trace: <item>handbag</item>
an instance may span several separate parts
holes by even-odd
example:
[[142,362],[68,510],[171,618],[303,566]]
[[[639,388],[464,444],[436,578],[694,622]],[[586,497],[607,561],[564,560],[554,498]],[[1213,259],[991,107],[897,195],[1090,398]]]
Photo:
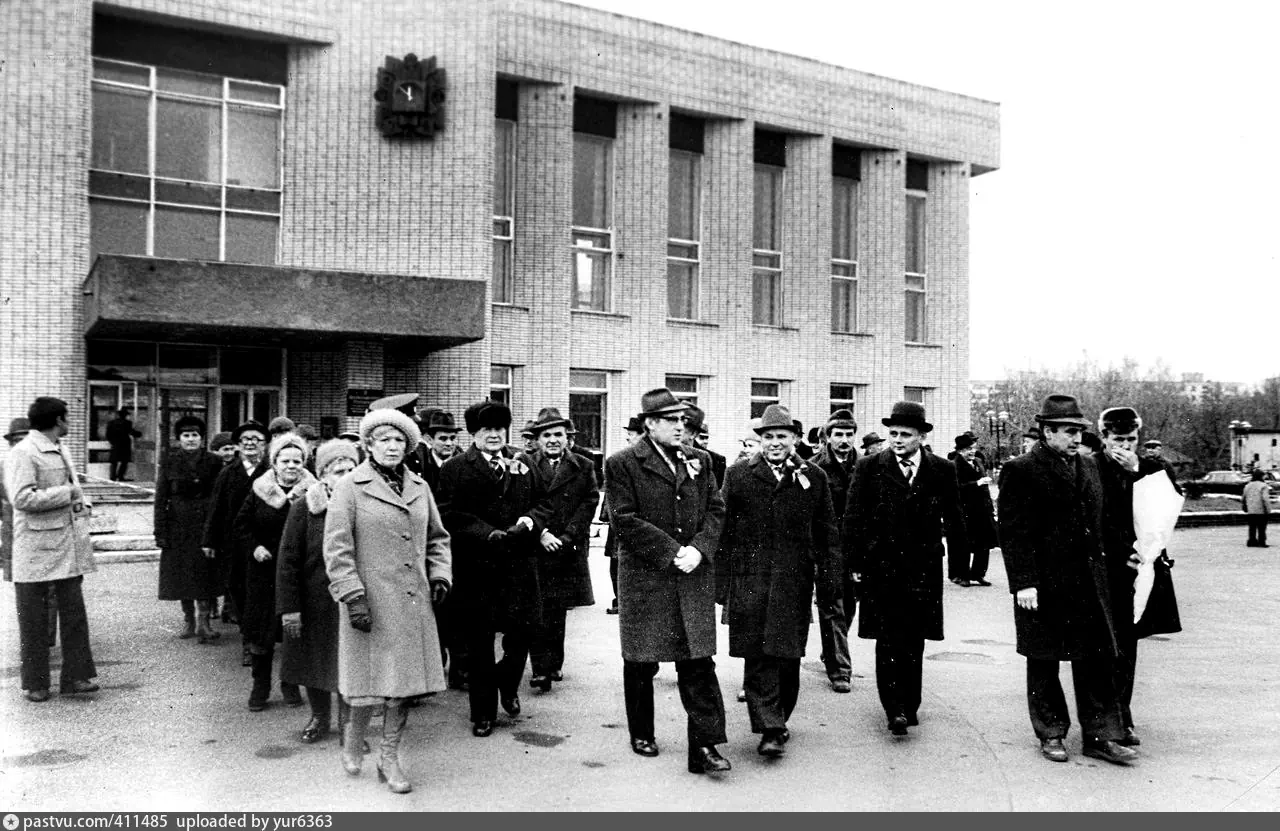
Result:
[[1171,573],[1175,561],[1169,558],[1165,551],[1154,562],[1154,580],[1151,591],[1143,616],[1134,626],[1135,636],[1140,639],[1155,635],[1176,633],[1182,630]]

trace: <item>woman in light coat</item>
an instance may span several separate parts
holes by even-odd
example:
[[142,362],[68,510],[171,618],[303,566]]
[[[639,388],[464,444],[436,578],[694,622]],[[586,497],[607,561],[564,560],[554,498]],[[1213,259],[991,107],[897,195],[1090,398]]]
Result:
[[381,409],[369,412],[360,423],[360,437],[370,457],[336,485],[329,501],[324,538],[324,554],[332,596],[347,607],[339,616],[338,686],[352,708],[343,737],[343,766],[350,775],[360,774],[363,740],[374,706],[386,706],[378,773],[394,793],[408,793],[412,788],[400,766],[399,748],[407,717],[405,699],[446,689],[434,607],[444,601],[453,583],[450,540],[427,482],[407,468],[404,462],[420,442],[420,431],[410,418],[397,410]]

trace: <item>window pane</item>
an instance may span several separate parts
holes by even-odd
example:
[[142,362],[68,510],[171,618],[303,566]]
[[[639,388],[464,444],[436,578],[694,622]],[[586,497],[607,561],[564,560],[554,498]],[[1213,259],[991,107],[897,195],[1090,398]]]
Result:
[[221,351],[221,384],[231,384],[265,386],[279,386],[282,382],[282,364],[280,350],[274,349],[239,347],[224,347]]
[[670,156],[669,179],[669,237],[678,239],[691,240],[700,240],[700,159],[699,155],[683,152],[672,152]]
[[776,272],[756,270],[753,274],[753,323],[769,325],[781,325],[781,275]]
[[89,380],[132,380],[149,382],[153,380],[155,371],[156,349],[155,344],[145,343],[102,340],[90,340],[86,343]]
[[490,382],[491,386],[509,386],[511,383],[511,368],[506,366],[491,366],[490,373]]
[[156,176],[218,183],[221,178],[221,107],[218,105],[160,99],[157,103],[156,150]]
[[93,78],[150,87],[150,71],[148,67],[128,65],[100,59],[94,61]]
[[925,291],[925,277],[921,275],[906,275],[905,280],[905,284],[907,289],[915,289],[921,291]]
[[184,182],[178,182],[156,181],[156,201],[163,202],[220,207],[222,189],[218,186],[205,186]]
[[856,181],[837,178],[833,180],[832,233],[832,257],[837,259],[856,260]]
[[576,247],[587,248],[608,249],[611,247],[612,235],[608,233],[601,234],[597,234],[575,231],[573,234],[573,242]]
[[759,397],[772,398],[776,399],[779,394],[779,383],[772,381],[761,381],[753,380],[751,383],[751,397]]
[[272,264],[276,263],[277,236],[279,220],[273,217],[242,215],[228,213],[226,219],[226,245],[225,260],[229,262]]
[[489,395],[490,399],[509,408],[511,405],[511,400],[510,389],[491,389]]
[[856,282],[842,279],[833,279],[831,285],[832,319],[832,332],[856,332]]
[[93,134],[91,167],[144,174],[148,174],[148,149],[149,97],[147,93],[95,87],[93,91]]
[[95,259],[98,254],[107,253],[135,255],[146,255],[147,225],[147,209],[145,205],[90,199],[91,256]]
[[925,313],[926,307],[926,295],[921,292],[907,291],[905,299],[906,312],[905,319],[905,337],[907,341],[925,343],[927,336]]
[[696,319],[698,307],[698,265],[690,263],[668,261],[668,314],[670,318],[687,319]]
[[603,450],[603,437],[605,433],[605,395],[601,393],[570,393],[570,416],[578,432],[575,445],[598,452]]
[[513,302],[512,287],[511,241],[507,239],[495,239],[493,245],[494,260],[493,269],[493,302],[508,303]]
[[602,371],[584,370],[578,370],[570,369],[569,388],[581,390],[605,390],[607,386],[607,373]]
[[667,388],[674,393],[678,393],[697,394],[697,378],[693,376],[667,375],[665,379]]
[[227,184],[264,188],[276,188],[280,187],[279,174],[279,133],[280,115],[278,111],[268,111],[236,107],[229,107],[228,114]]
[[597,254],[579,251],[574,254],[575,279],[574,307],[603,311],[607,311],[609,259],[609,254]]
[[854,397],[854,385],[833,384],[830,387],[830,398],[834,401],[851,401]]
[[573,225],[606,229],[611,226],[611,218],[609,170],[609,141],[575,134],[574,145],[574,186]]
[[753,255],[753,266],[763,268],[768,268],[775,269],[780,268],[780,255],[772,254],[763,254],[757,253]]
[[186,346],[159,344],[159,384],[213,384],[217,382],[216,347]]
[[145,177],[95,171],[91,170],[89,176],[89,191],[91,195],[104,196],[113,196],[148,201],[150,200],[150,179]]
[[183,259],[218,260],[220,254],[219,237],[219,215],[215,212],[157,206],[155,214],[154,245],[154,256]]
[[780,207],[782,170],[765,166],[755,166],[754,182],[753,247],[759,249],[780,250]]
[[229,97],[234,99],[272,105],[280,105],[280,91],[277,87],[232,81],[229,84]]
[[925,273],[926,267],[926,201],[923,197],[908,196],[906,200],[906,272]]
[[512,197],[514,182],[514,141],[515,123],[503,120],[495,120],[494,215],[511,216],[513,212],[513,202]]
[[164,91],[222,99],[223,95],[223,81],[220,77],[162,67],[158,67],[156,73],[158,90]]
[[276,191],[227,188],[227,208],[276,213],[280,213],[280,193]]
[[924,398],[925,388],[915,387],[904,387],[904,401],[924,404]]
[[667,256],[672,257],[695,260],[699,259],[699,245],[695,244],[686,245],[669,243]]

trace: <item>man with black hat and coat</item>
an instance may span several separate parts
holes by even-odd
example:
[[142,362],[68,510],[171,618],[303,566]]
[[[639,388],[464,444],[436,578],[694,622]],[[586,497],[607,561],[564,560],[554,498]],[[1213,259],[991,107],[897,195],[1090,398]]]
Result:
[[[218,559],[220,572],[227,596],[234,609],[230,614],[224,606],[224,621],[228,622],[232,615],[238,616],[243,611],[247,562],[232,541],[232,527],[254,481],[271,469],[265,455],[267,429],[257,421],[248,421],[238,426],[232,433],[232,441],[240,448],[237,460],[225,465],[218,474],[210,501],[210,508],[204,524],[201,546],[206,557]],[[245,643],[242,655],[242,664],[248,667],[251,663],[248,647]]]
[[643,394],[639,416],[645,427],[645,436],[607,459],[605,479],[614,531],[619,535],[619,598],[624,691],[631,746],[635,753],[649,757],[659,755],[654,730],[654,679],[660,661],[675,661],[680,696],[687,714],[688,770],[697,774],[727,772],[731,767],[714,746],[726,742],[724,705],[713,659],[716,649],[714,558],[719,544],[725,508],[705,451],[682,445],[686,405],[664,387]]
[[709,439],[709,426],[705,419],[705,411],[693,404],[689,404],[686,411],[685,434],[685,443],[707,452],[711,460],[711,467],[718,487],[722,488],[727,468],[727,458],[708,447]]
[[991,583],[986,580],[990,551],[997,543],[993,506],[989,487],[991,479],[986,472],[986,466],[977,449],[977,437],[969,431],[956,437],[953,462],[956,467],[960,499],[972,552],[948,551],[948,578],[954,583],[963,587],[976,586],[990,587]]
[[922,695],[922,664],[924,640],[943,640],[943,534],[948,548],[968,553],[969,545],[959,501],[955,465],[922,449],[925,437],[932,429],[921,404],[901,401],[881,423],[888,429],[889,450],[859,460],[854,469],[844,517],[843,538],[849,579],[860,586],[859,638],[876,640],[876,682],[890,731],[897,736],[907,735],[908,728],[917,724]]
[[752,732],[762,736],[757,753],[768,758],[784,756],[790,735],[787,723],[797,703],[800,686],[800,660],[804,656],[811,617],[811,598],[817,583],[820,597],[834,597],[842,559],[827,477],[821,468],[802,459],[794,450],[801,436],[787,407],[775,403],[766,408],[756,431],[761,437],[761,453],[737,462],[728,470],[722,493],[725,505],[724,527],[715,563],[718,598],[727,608],[731,656],[745,658],[744,687]]
[[[452,598],[458,623],[466,632],[470,710],[473,736],[491,736],[499,703],[512,718],[522,712],[518,691],[534,635],[541,624],[542,604],[536,560],[543,548],[537,543],[541,528],[533,518],[542,494],[528,464],[513,453],[506,443],[512,415],[506,405],[487,399],[470,406],[464,413],[465,428],[473,435],[473,444],[467,451],[446,461],[441,470],[436,498],[445,526],[452,536],[454,583]],[[494,643],[496,632],[503,632],[503,658],[495,664]]]
[[1054,762],[1069,761],[1063,742],[1071,723],[1059,676],[1060,661],[1070,661],[1085,755],[1124,765],[1137,758],[1135,751],[1118,743],[1125,735],[1113,674],[1118,648],[1110,598],[1109,577],[1103,549],[1103,487],[1094,458],[1079,455],[1080,438],[1088,423],[1073,396],[1054,394],[1047,397],[1036,417],[1043,435],[1031,451],[1008,461],[1003,469],[998,500],[999,533],[1010,590],[1014,594],[1018,652],[1026,657],[1029,714],[1044,757]]
[[588,561],[591,522],[600,497],[593,460],[568,450],[569,432],[573,423],[554,406],[541,409],[533,424],[538,448],[533,454],[520,457],[529,467],[542,495],[540,545],[544,553],[537,560],[539,582],[543,603],[542,625],[532,644],[530,687],[549,693],[554,682],[561,681],[564,661],[566,614],[568,609],[594,605]]
[[[611,514],[608,502],[607,489],[601,512],[601,520],[608,528],[604,550],[604,554],[609,560],[609,574],[614,596],[611,606],[606,610],[607,614],[615,615],[619,613],[618,586],[618,534],[612,526]],[[643,423],[637,416],[632,416],[624,429],[624,441],[628,447],[643,437],[644,429]]]
[[[825,594],[820,590],[818,597],[819,629],[822,651],[821,656],[831,689],[838,693],[849,693],[851,689],[852,667],[847,635],[857,609],[856,585],[847,581],[845,571],[841,562],[832,594]],[[823,429],[824,441],[821,450],[811,461],[826,474],[830,489],[836,529],[841,529],[852,471],[858,457],[854,447],[857,424],[850,409],[839,409],[832,413]]]
[[[452,413],[437,407],[428,407],[420,413],[422,440],[411,457],[421,469],[420,473],[435,496],[439,488],[440,471],[444,463],[462,452],[457,447],[457,435],[460,430]],[[451,596],[435,608],[436,617],[442,650],[445,654],[448,668],[448,684],[451,689],[468,690],[466,662],[466,639],[458,620],[455,599]]]

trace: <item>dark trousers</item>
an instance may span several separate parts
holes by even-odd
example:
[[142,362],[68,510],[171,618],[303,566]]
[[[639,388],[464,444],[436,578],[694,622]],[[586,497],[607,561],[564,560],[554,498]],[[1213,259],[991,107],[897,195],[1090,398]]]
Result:
[[973,552],[972,557],[972,561],[966,578],[972,580],[985,579],[989,565],[990,549],[983,547],[977,547]]
[[1252,546],[1263,546],[1267,545],[1267,520],[1270,518],[1268,514],[1251,514],[1247,516],[1248,534],[1248,540],[1247,545]]
[[1131,703],[1135,678],[1138,640],[1135,635],[1133,625],[1116,625],[1116,633],[1120,654],[1114,661],[1114,686],[1120,710],[1123,727],[1131,729],[1134,725],[1131,710]]
[[752,733],[783,730],[796,706],[800,685],[800,659],[769,656],[745,659],[744,676],[744,685]]
[[819,630],[822,650],[821,659],[825,667],[828,678],[833,681],[838,679],[847,681],[851,679],[851,659],[847,636],[857,609],[856,584],[846,580],[843,589],[843,596],[832,601],[819,598]]
[[530,657],[532,675],[545,676],[563,670],[566,626],[566,609],[543,607],[543,623],[539,628],[531,646]]
[[89,629],[82,591],[83,576],[59,580],[14,584],[19,627],[22,689],[27,690],[46,690],[50,688],[49,635],[48,599],[51,591],[55,594],[60,621],[62,662],[60,676],[60,687],[64,692],[76,681],[89,681],[97,675],[89,640]]
[[609,557],[610,562],[609,567],[609,572],[611,584],[614,593],[613,604],[616,607],[618,603],[618,556]]
[[[682,703],[687,714],[687,739],[690,748],[726,743],[724,704],[712,657],[675,661],[678,687]],[[658,662],[634,662],[624,660],[623,674],[625,703],[630,734],[632,738],[655,739],[653,680],[658,670]]]
[[[1114,660],[1108,656],[1100,655],[1071,661],[1078,718],[1085,738],[1096,740],[1115,740],[1123,736],[1123,721],[1117,699],[1114,681]],[[1042,740],[1050,738],[1066,738],[1071,722],[1063,690],[1059,680],[1060,661],[1027,658],[1027,686],[1030,717],[1036,736]]]
[[465,635],[465,629],[461,624],[457,607],[451,599],[447,599],[442,605],[436,608],[436,618],[443,659],[448,667],[448,678],[451,685],[457,684],[467,678],[467,639]]
[[131,460],[130,456],[126,456],[112,451],[109,455],[109,477],[111,481],[122,481],[125,477],[126,472]]
[[499,695],[506,697],[516,696],[527,662],[532,638],[529,629],[512,627],[512,631],[503,633],[502,642],[503,658],[495,662],[494,644],[496,633],[493,629],[470,632],[466,640],[468,657],[470,718],[472,722],[496,720]]
[[876,640],[876,678],[879,697],[887,717],[891,718],[898,715],[910,717],[917,715],[922,700],[922,664],[924,639],[915,637],[883,637]]

